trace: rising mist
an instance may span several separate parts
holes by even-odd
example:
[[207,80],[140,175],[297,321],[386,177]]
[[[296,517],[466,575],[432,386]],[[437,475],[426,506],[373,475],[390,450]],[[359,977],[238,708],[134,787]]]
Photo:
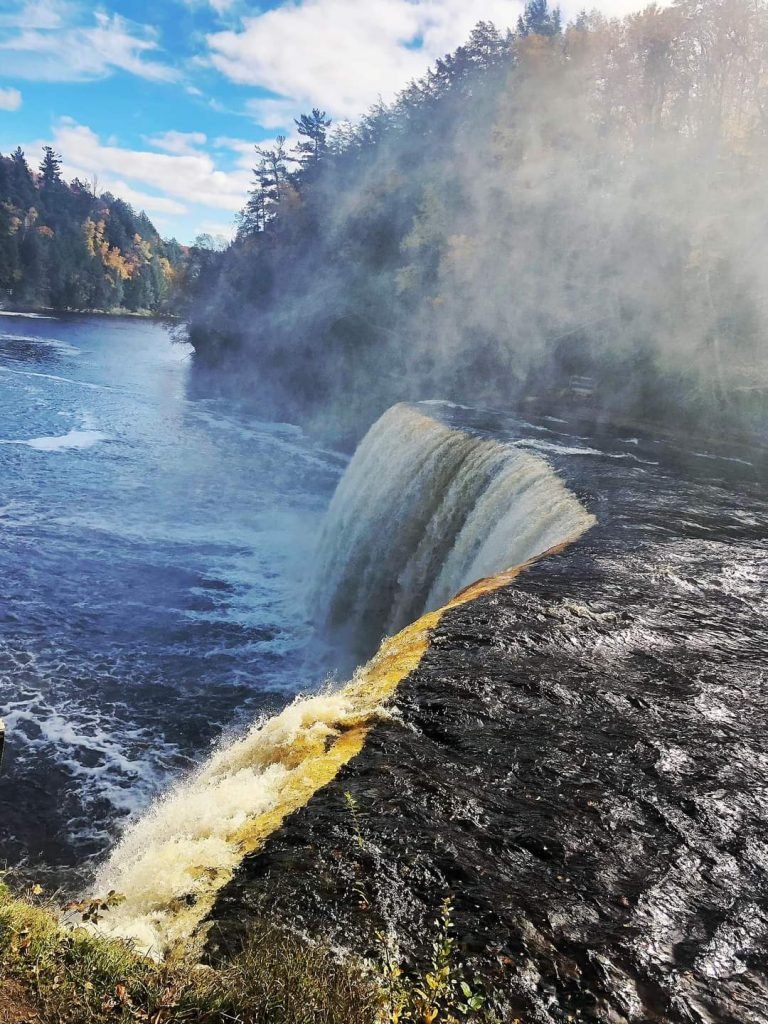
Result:
[[[224,255],[203,254],[186,281],[190,337],[203,363],[234,368],[237,382],[264,403],[337,437],[358,437],[385,407],[400,399],[438,397],[496,406],[519,404],[553,411],[574,406],[615,422],[685,424],[698,431],[765,436],[768,209],[764,182],[768,121],[768,6],[746,0],[683,1],[663,10],[653,6],[622,21],[587,15],[563,30],[542,2],[531,4],[514,34],[480,23],[468,43],[403,92],[394,105],[377,107],[356,125],[334,126],[297,165],[272,150],[260,170],[235,244]],[[575,376],[590,378],[581,390],[573,388]]]

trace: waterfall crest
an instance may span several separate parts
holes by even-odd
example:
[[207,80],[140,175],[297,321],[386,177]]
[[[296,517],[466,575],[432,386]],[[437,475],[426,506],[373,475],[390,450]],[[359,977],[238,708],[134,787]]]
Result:
[[[256,851],[289,814],[301,807],[362,749],[367,734],[401,681],[417,668],[444,611],[511,582],[531,559],[553,552],[576,539],[595,521],[543,460],[497,442],[480,439],[441,424],[402,404],[388,411],[364,438],[333,498],[322,539],[315,599],[327,602],[329,620],[371,624],[379,634],[412,617],[416,620],[381,645],[375,656],[336,691],[299,698],[277,716],[256,723],[244,737],[222,746],[203,766],[176,786],[131,826],[93,882],[96,894],[113,890],[126,896],[125,902],[107,914],[99,929],[131,940],[139,949],[159,955],[193,935],[244,856]],[[426,606],[438,609],[417,617]]]
[[525,562],[561,542],[579,537],[596,521],[543,459],[498,441],[481,438],[447,426],[409,405],[392,406],[371,428],[357,449],[331,502],[320,542],[312,606],[327,625],[348,630],[352,641],[369,650],[384,635],[391,635],[425,611],[437,608],[470,583]]

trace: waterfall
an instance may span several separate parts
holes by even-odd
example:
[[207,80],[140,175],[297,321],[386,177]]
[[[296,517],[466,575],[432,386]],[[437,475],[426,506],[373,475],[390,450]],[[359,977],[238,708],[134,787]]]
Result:
[[400,404],[390,409],[374,424],[357,449],[333,497],[321,538],[312,601],[317,615],[329,625],[346,630],[352,643],[369,650],[384,635],[390,635],[424,612],[439,607],[470,583],[527,561],[561,542],[578,537],[595,521],[544,460],[518,448],[448,427],[413,407]]
[[94,880],[93,891],[101,896],[113,889],[126,899],[103,917],[98,930],[130,941],[141,951],[159,957],[194,934],[212,905],[216,895],[246,855],[258,849],[289,813],[305,805],[316,791],[333,779],[341,767],[361,751],[367,732],[402,679],[416,668],[428,644],[428,633],[438,621],[439,613],[424,617],[383,645],[375,656],[340,690],[299,698],[275,717],[257,722],[242,738],[224,745],[191,776],[177,784],[130,827]]
[[131,940],[139,949],[159,955],[195,934],[219,892],[245,856],[259,848],[289,814],[303,805],[364,747],[365,736],[402,680],[418,666],[443,611],[510,582],[529,560],[578,537],[595,521],[543,460],[497,442],[478,438],[445,426],[408,406],[392,408],[373,426],[357,450],[332,500],[321,542],[315,600],[322,602],[329,621],[381,634],[411,620],[411,624],[383,643],[375,655],[336,691],[299,698],[277,716],[256,723],[244,737],[225,744],[190,777],[180,782],[131,826],[95,879],[94,892],[101,895],[113,889],[127,899],[105,915],[99,929]]

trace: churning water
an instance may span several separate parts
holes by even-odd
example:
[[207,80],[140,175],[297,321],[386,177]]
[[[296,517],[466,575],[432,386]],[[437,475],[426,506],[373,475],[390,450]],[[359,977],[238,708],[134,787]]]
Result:
[[[187,352],[151,323],[3,317],[0,339],[0,461],[4,489],[0,506],[0,711],[9,725],[10,755],[0,784],[1,856],[60,869],[102,853],[131,812],[135,819],[96,875],[94,889],[116,888],[128,897],[108,926],[155,950],[190,934],[209,911],[224,937],[240,928],[244,904],[266,886],[299,919],[336,941],[370,927],[349,904],[345,878],[366,876],[386,919],[417,942],[445,889],[456,881],[457,919],[485,936],[469,935],[482,971],[527,956],[514,983],[521,1008],[549,1021],[549,1007],[573,1008],[621,993],[616,963],[633,975],[627,990],[645,1020],[649,977],[667,1000],[674,981],[683,1020],[714,979],[736,979],[724,1002],[757,1001],[752,958],[762,954],[768,910],[753,875],[764,863],[765,669],[768,511],[764,460],[757,451],[705,449],[543,418],[534,424],[442,403],[396,406],[375,424],[350,461],[312,445],[295,426],[264,423],[227,403],[191,397]],[[316,623],[329,625],[355,654],[370,654],[381,638],[410,622],[341,688],[317,692],[329,657]],[[367,802],[365,865],[339,791],[352,775]],[[574,540],[563,560],[545,559],[510,588],[504,570]],[[285,834],[291,812],[306,805],[300,833]],[[457,591],[487,575],[497,577],[454,598]],[[696,918],[696,946],[681,943]],[[730,905],[738,888],[749,913]],[[386,703],[397,692],[399,715]]]
[[240,415],[231,403],[189,398],[190,349],[172,343],[162,326],[132,319],[4,317],[0,325],[0,711],[9,728],[6,760],[0,780],[0,859],[59,867],[78,863],[104,849],[124,816],[144,808],[169,778],[199,761],[222,731],[284,704],[297,689],[318,684],[323,674],[308,657],[310,634],[302,592],[315,534],[345,461],[310,444],[297,428]]
[[453,428],[415,408],[399,404],[383,415],[361,442],[333,498],[319,545],[315,602],[317,616],[353,630],[352,643],[366,643],[397,631],[426,611],[438,608],[470,583],[522,563],[563,541],[578,537],[596,521],[543,459],[520,449]]

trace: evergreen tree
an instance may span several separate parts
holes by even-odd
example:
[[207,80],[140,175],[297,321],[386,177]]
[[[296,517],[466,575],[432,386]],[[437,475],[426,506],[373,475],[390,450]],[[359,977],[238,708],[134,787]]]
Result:
[[547,0],[528,0],[523,13],[518,20],[517,29],[520,36],[526,37],[530,35],[551,36],[559,35],[562,29],[560,9],[556,7],[550,11]]
[[314,107],[310,115],[302,114],[299,119],[295,119],[298,133],[303,139],[295,146],[303,167],[318,165],[327,151],[327,131],[332,123],[331,119],[327,118],[326,113]]
[[126,203],[110,195],[95,196],[93,187],[76,179],[68,185],[61,175],[61,159],[51,147],[45,147],[38,175],[33,176],[20,147],[9,157],[0,156],[0,288],[3,300],[26,305],[82,309],[109,309],[126,303],[129,309],[154,310],[167,303],[171,282],[186,255],[175,242],[167,249],[145,213],[137,213]]
[[11,154],[11,164],[8,183],[9,193],[8,197],[14,206],[26,211],[33,206],[37,198],[37,190],[24,154],[20,146]]
[[39,186],[41,190],[52,192],[60,188],[63,183],[61,176],[61,159],[50,146],[45,146],[43,159],[40,165],[40,182]]
[[260,159],[259,163],[253,170],[253,183],[248,193],[248,199],[239,219],[238,233],[240,237],[245,237],[265,231],[267,226],[276,214],[283,199],[287,186],[288,177],[287,164],[290,159],[285,152],[285,137],[281,135],[276,138],[274,148],[268,149],[255,145],[255,152]]

